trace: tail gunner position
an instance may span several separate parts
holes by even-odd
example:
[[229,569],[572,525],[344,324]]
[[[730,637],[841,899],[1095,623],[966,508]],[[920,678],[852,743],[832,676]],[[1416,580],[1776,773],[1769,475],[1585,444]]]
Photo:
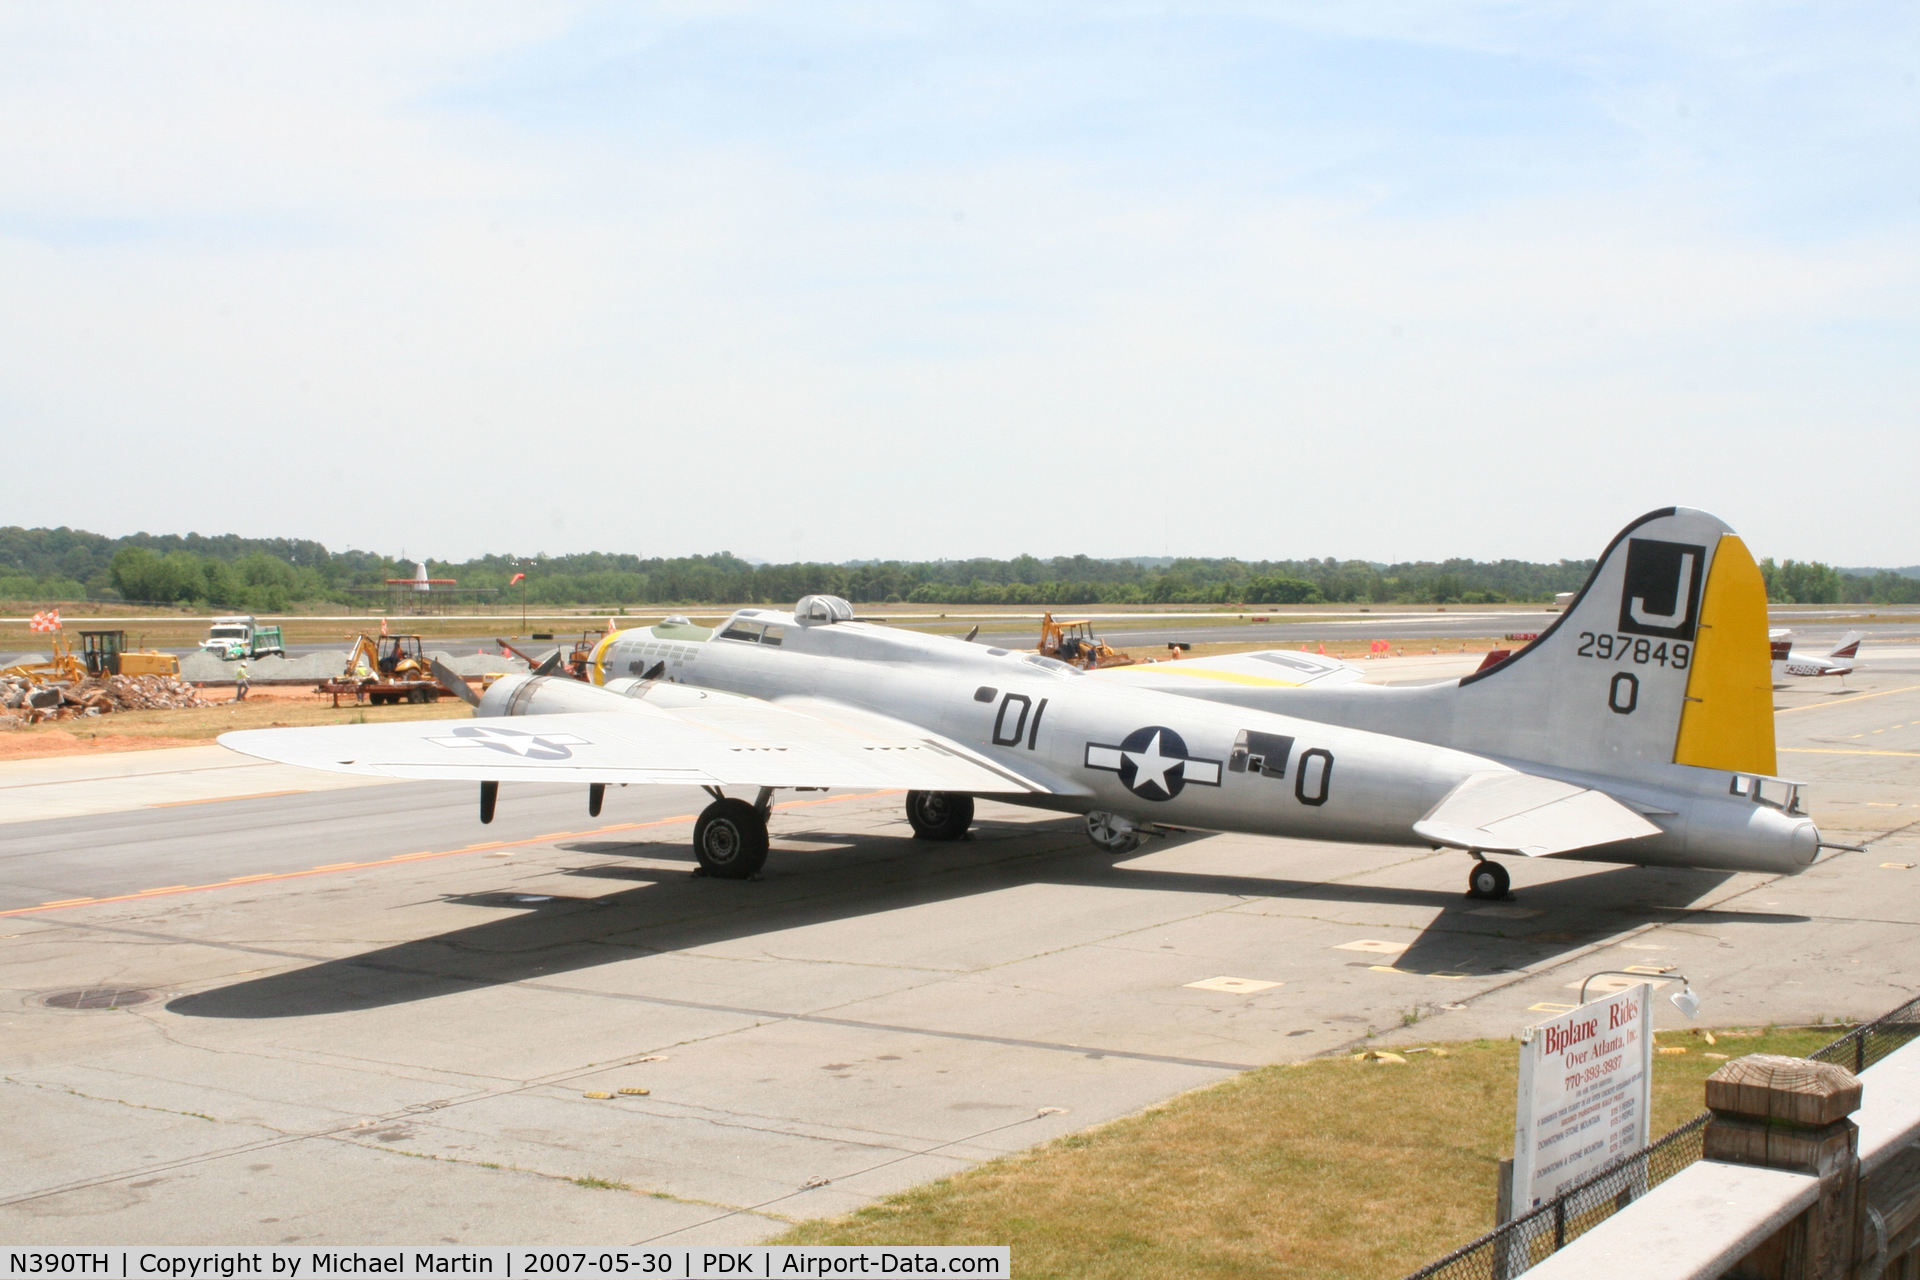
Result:
[[937,841],[965,835],[977,796],[1082,814],[1094,843],[1121,854],[1157,825],[1323,840],[1455,848],[1471,855],[1470,893],[1503,897],[1509,874],[1490,854],[1795,874],[1812,862],[1822,844],[1793,784],[1776,778],[1764,585],[1750,553],[1731,529],[1705,512],[1671,508],[1641,517],[1614,539],[1574,603],[1535,643],[1498,665],[1453,682],[1415,687],[1366,686],[1349,667],[1282,650],[1087,672],[1047,658],[857,621],[837,597],[807,596],[791,612],[741,609],[712,633],[677,622],[611,633],[593,653],[589,684],[538,675],[500,679],[477,701],[475,720],[234,732],[220,741],[250,755],[334,771],[481,782],[481,821],[491,820],[501,780],[574,781],[588,785],[590,812],[599,814],[607,783],[695,783],[714,796],[694,828],[695,854],[709,875],[744,879],[765,863],[770,798],[778,788],[901,787],[915,834]]

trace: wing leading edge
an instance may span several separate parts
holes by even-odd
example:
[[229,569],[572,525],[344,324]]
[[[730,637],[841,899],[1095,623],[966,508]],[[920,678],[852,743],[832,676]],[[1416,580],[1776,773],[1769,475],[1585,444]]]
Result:
[[904,723],[864,714],[856,720],[827,720],[819,714],[745,700],[730,705],[664,709],[637,704],[629,709],[438,721],[235,731],[220,736],[221,745],[258,758],[329,771],[428,780],[675,784],[792,788],[867,787],[981,793],[1049,793],[1055,788],[1007,768],[951,740]]

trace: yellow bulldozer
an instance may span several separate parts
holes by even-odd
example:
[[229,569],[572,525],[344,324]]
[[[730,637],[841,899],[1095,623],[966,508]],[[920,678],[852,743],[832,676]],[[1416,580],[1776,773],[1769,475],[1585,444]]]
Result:
[[153,650],[131,650],[126,647],[126,633],[122,630],[106,631],[80,631],[81,651],[76,655],[65,634],[53,634],[49,661],[21,664],[0,670],[0,677],[24,678],[35,684],[79,683],[89,677],[157,675],[179,676],[180,668],[177,656]]
[[1140,659],[1113,648],[1092,632],[1090,619],[1056,620],[1049,610],[1043,619],[1038,653],[1086,669],[1133,665],[1153,659]]

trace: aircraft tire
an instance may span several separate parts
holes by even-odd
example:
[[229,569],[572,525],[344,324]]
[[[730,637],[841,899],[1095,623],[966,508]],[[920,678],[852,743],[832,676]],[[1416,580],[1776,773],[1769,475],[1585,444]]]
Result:
[[1487,900],[1501,900],[1507,896],[1510,886],[1510,877],[1504,866],[1494,862],[1482,860],[1474,863],[1470,871],[1468,895],[1473,898]]
[[933,841],[953,841],[965,838],[974,816],[974,798],[966,793],[930,791],[909,791],[906,801],[906,815],[917,839]]
[[1143,841],[1137,825],[1129,820],[1101,811],[1091,811],[1085,815],[1085,826],[1089,838],[1101,851],[1114,856],[1123,856],[1136,850]]
[[721,799],[708,806],[698,818],[694,832],[694,850],[701,868],[710,878],[747,879],[758,873],[764,865],[768,851],[768,837],[765,817],[752,805],[739,799]]

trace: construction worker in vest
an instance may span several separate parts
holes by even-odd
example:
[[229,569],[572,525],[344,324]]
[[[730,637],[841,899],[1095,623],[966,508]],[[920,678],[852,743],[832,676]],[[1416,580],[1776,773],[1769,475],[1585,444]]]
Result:
[[250,680],[249,670],[246,662],[242,660],[236,669],[235,675],[236,683],[236,701],[245,700],[248,695]]
[[353,676],[355,684],[356,704],[364,704],[367,696],[366,688],[368,684],[372,682],[372,676],[364,656],[359,656],[356,660]]

